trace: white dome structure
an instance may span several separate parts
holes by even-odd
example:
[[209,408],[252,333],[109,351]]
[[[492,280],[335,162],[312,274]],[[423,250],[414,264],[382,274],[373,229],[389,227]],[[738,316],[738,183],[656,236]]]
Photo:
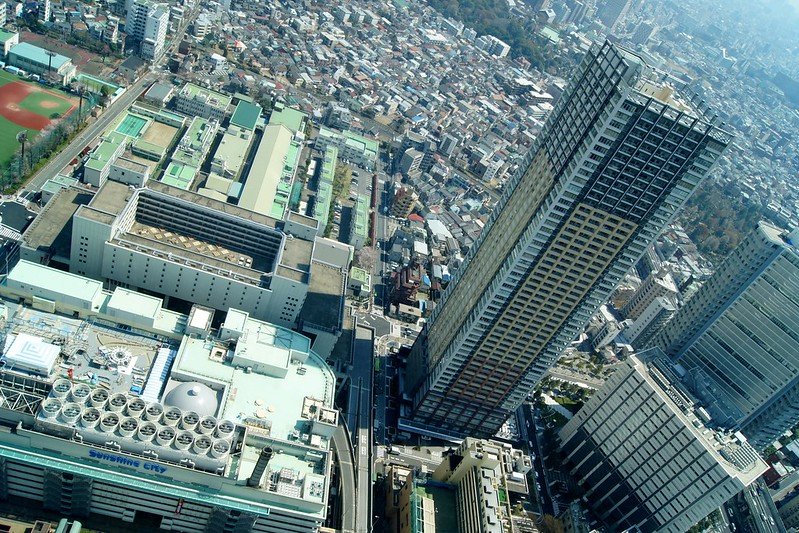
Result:
[[210,387],[198,382],[187,382],[179,385],[170,391],[165,397],[163,403],[167,406],[177,407],[184,412],[192,411],[202,416],[215,415],[218,408],[218,402],[217,395]]

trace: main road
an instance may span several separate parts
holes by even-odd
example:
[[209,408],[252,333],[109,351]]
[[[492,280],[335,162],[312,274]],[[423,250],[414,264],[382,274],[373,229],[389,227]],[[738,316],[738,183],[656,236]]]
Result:
[[374,330],[357,324],[353,353],[353,364],[350,373],[350,392],[348,406],[348,424],[351,431],[355,454],[356,486],[355,517],[356,529],[358,533],[363,533],[371,531],[372,483],[372,467],[373,439],[372,435],[373,413],[372,393],[373,379]]
[[82,150],[95,138],[101,133],[148,88],[159,76],[157,72],[162,62],[181,42],[187,28],[197,16],[199,10],[195,9],[184,19],[184,23],[161,57],[150,68],[150,72],[129,86],[124,93],[105,110],[94,123],[87,126],[83,131],[79,133],[67,147],[50,159],[51,160],[27,181],[24,188],[33,192],[39,191],[46,181],[54,177],[74,159],[78,157]]

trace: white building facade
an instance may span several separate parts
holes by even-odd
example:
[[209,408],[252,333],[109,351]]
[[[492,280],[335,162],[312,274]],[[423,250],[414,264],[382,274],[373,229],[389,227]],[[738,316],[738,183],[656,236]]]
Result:
[[799,421],[799,295],[799,230],[789,232],[762,221],[734,250],[711,277],[651,342],[684,367],[688,373],[686,379],[696,394],[708,402],[714,417],[725,420],[730,427],[740,429],[756,448],[763,449]]
[[683,390],[665,360],[649,359],[663,354],[657,349],[648,355],[630,356],[560,432],[561,450],[571,473],[586,491],[584,499],[603,523],[613,530],[654,531],[665,533],[683,533],[755,480],[766,470],[767,466],[742,436],[719,432],[705,426],[706,416]]

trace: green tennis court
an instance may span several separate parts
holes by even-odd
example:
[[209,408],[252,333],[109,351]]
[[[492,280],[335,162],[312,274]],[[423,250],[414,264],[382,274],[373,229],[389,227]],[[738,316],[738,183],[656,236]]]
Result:
[[141,133],[148,121],[146,118],[128,113],[116,129],[117,132],[127,136],[137,138]]

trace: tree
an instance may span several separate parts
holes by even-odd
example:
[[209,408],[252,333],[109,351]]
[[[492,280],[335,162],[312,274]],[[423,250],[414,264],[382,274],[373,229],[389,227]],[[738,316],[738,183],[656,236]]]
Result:
[[540,523],[536,525],[541,533],[564,533],[564,527],[562,522],[556,518],[551,515],[543,515]]
[[377,262],[379,255],[376,249],[372,247],[363,247],[356,253],[355,258],[357,265],[365,270],[371,272]]

